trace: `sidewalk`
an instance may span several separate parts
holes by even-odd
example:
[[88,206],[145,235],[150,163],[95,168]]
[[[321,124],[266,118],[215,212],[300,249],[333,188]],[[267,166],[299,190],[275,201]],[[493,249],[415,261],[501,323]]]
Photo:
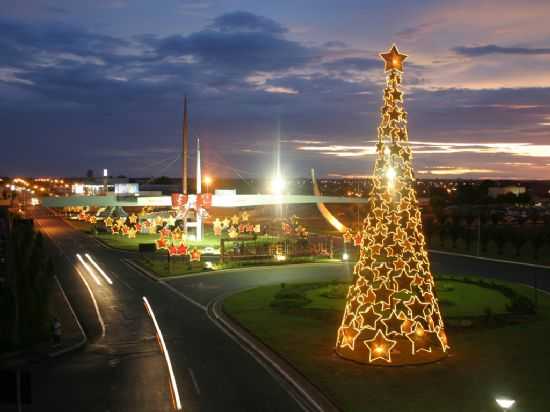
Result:
[[51,340],[20,351],[0,355],[0,362],[3,368],[17,368],[30,363],[35,363],[48,358],[53,358],[77,349],[85,345],[87,341],[87,337],[57,277],[54,276],[51,300],[51,317],[57,317],[61,323],[62,327],[61,345],[55,346]]

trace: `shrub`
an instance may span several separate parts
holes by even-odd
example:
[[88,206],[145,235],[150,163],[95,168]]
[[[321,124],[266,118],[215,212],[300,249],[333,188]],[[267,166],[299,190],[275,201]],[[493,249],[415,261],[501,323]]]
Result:
[[515,294],[517,295],[512,297],[510,303],[506,305],[506,308],[509,312],[517,314],[531,314],[535,313],[535,306],[533,302],[528,298],[524,296]]

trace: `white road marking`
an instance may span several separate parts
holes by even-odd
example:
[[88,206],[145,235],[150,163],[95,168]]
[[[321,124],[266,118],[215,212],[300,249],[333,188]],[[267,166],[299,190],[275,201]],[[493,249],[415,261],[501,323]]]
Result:
[[86,258],[89,260],[96,269],[103,277],[107,282],[108,284],[113,285],[113,283],[111,279],[92,258],[88,253],[85,253]]
[[106,327],[100,312],[99,309],[97,301],[88,283],[85,278],[82,274],[79,269],[75,267],[75,268],[88,290],[93,302],[99,322],[101,326],[102,331],[101,338],[104,338],[106,333]]
[[[221,331],[238,345],[242,349],[250,355],[272,376],[276,379],[278,379],[277,373],[285,379],[299,392],[319,411],[323,411],[325,409],[294,379],[275,361],[255,344],[252,338],[250,338],[236,329],[219,314],[216,307],[218,303],[237,291],[227,293],[211,301],[209,305],[212,309],[212,313],[207,309],[207,315],[214,325],[216,325]],[[304,411],[312,410],[293,392],[286,390]]]
[[84,345],[88,339],[86,334],[67,296],[58,278],[54,274],[54,279],[58,286],[76,322],[78,327],[82,334],[82,339],[78,342],[68,347],[49,353],[49,357],[55,357],[70,351]]
[[173,394],[174,396],[175,406],[177,410],[181,410],[182,408],[181,402],[177,385],[171,362],[169,353],[167,348],[165,344],[164,338],[159,326],[155,315],[152,308],[149,303],[146,297],[144,295],[142,298],[144,302],[146,308],[154,324],[160,344],[163,353],[168,367]]
[[165,282],[162,281],[158,282],[176,294],[190,303],[203,310],[206,311],[206,306],[202,304],[187,296],[177,289],[171,285]]
[[189,373],[191,377],[194,387],[198,395],[200,395],[200,389],[197,381],[193,371],[191,368],[188,368]]
[[95,275],[90,267],[84,260],[80,254],[76,254],[76,256],[80,262],[81,262],[86,270],[91,276],[94,280],[98,286],[101,286],[101,283],[98,277]]

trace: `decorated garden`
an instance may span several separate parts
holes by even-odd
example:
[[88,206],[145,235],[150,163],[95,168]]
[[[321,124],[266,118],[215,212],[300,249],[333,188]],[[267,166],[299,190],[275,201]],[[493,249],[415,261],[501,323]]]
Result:
[[494,398],[500,395],[512,396],[520,402],[523,410],[546,412],[547,365],[550,361],[550,349],[542,337],[550,335],[550,296],[539,296],[536,314],[532,298],[533,290],[521,285],[469,277],[446,276],[436,279],[436,290],[446,326],[450,350],[445,358],[434,363],[418,366],[385,367],[366,365],[342,358],[335,352],[336,332],[341,322],[349,285],[340,283],[285,284],[258,288],[232,295],[224,302],[224,311],[293,365],[344,411],[385,410],[424,411],[428,407],[433,411],[457,410],[450,403],[453,399],[461,405],[462,410],[495,411]]

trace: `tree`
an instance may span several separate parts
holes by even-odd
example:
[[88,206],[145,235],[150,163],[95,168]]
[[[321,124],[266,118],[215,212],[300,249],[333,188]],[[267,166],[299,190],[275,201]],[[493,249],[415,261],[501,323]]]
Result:
[[544,246],[546,241],[548,237],[547,233],[543,230],[539,229],[538,228],[532,237],[531,240],[533,247],[533,258],[538,261],[540,256],[540,252]]
[[521,254],[521,250],[527,241],[527,237],[525,231],[526,230],[520,226],[514,229],[507,227],[508,230],[505,230],[509,236],[511,240],[515,250],[515,256],[520,258]]
[[11,262],[10,267],[9,282],[13,298],[13,313],[12,342],[13,346],[27,345],[45,337],[48,332],[49,301],[51,280],[53,276],[53,263],[47,258],[42,235],[33,231],[32,221],[15,219],[11,236],[8,260]]
[[394,46],[389,53],[382,55],[386,62],[386,85],[376,148],[377,155],[372,178],[372,188],[369,195],[367,216],[361,232],[362,238],[359,259],[354,268],[354,283],[350,286],[342,322],[337,334],[336,351],[342,357],[369,364],[409,364],[439,359],[444,356],[448,347],[443,320],[439,308],[422,230],[421,214],[417,201],[407,133],[407,114],[403,107],[403,95],[400,89],[402,66],[395,63],[405,59]]

